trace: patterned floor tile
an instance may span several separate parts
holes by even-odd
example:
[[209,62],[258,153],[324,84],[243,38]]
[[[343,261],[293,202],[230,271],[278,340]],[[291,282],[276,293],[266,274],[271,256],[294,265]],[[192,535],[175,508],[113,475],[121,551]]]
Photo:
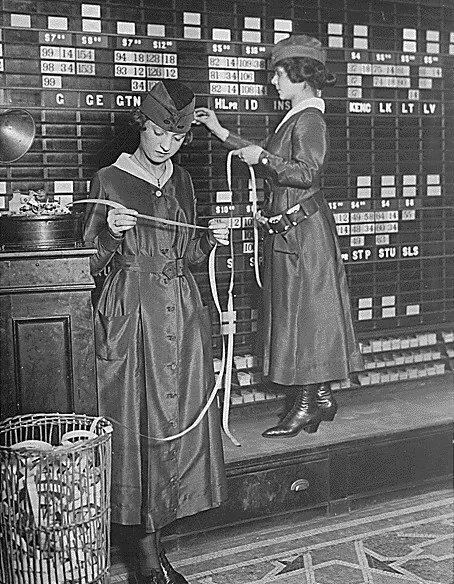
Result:
[[240,566],[233,570],[204,575],[191,580],[191,582],[199,584],[244,584],[261,580],[274,576],[283,567],[275,563],[265,562],[257,564],[245,566]]
[[287,559],[279,559],[279,561],[283,566],[277,574],[284,574],[297,571],[298,570],[304,570],[304,555],[299,554],[295,556]]
[[428,543],[423,545],[424,554],[432,556],[435,559],[441,559],[444,557],[453,557],[453,542],[452,535],[437,539],[434,543]]
[[391,575],[387,573],[371,571],[371,584],[422,584],[420,580],[413,577],[409,577],[401,575]]
[[405,562],[401,566],[406,572],[418,576],[424,582],[435,582],[443,584],[453,584],[453,557],[452,556],[448,559],[439,561],[435,561],[430,558],[419,558]]
[[354,563],[358,563],[357,553],[354,542],[347,542],[322,548],[311,551],[312,563],[315,567],[318,564],[341,558],[345,561]]
[[[168,554],[173,565],[186,576],[190,584],[266,584],[270,583],[291,584],[454,584],[452,568],[454,555],[452,542],[454,510],[454,501],[451,490],[389,503],[348,515],[305,522],[290,522],[288,516],[280,525],[278,521],[271,527],[246,526],[241,530],[221,532],[204,541],[199,540],[189,541],[179,550]],[[127,584],[128,577],[125,565],[118,562],[113,565],[112,584]],[[113,553],[113,560],[119,556]]]
[[369,568],[374,568],[383,572],[394,574],[402,574],[386,562],[370,554],[366,553],[366,557]]
[[364,584],[364,574],[360,567],[347,566],[340,562],[334,562],[330,565],[316,568],[314,571],[315,579],[315,584]]
[[423,525],[419,525],[411,527],[411,526],[405,529],[405,532],[399,532],[402,536],[423,537],[423,538],[436,537],[439,535],[451,535],[453,531],[453,525],[449,521],[443,520],[438,521],[440,522]]
[[364,544],[367,549],[387,559],[396,558],[410,554],[418,545],[418,544],[426,542],[428,538],[423,536],[417,537],[408,537],[399,535],[399,533],[384,533],[373,537],[364,539]]

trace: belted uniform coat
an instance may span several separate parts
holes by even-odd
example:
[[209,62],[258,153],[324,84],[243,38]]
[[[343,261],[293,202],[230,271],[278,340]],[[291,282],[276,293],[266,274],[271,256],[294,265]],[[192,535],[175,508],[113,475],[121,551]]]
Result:
[[[112,496],[112,521],[123,525],[144,524],[148,531],[155,531],[176,519],[219,505],[226,495],[223,453],[216,399],[198,427],[175,441],[163,442],[139,436],[164,437],[176,434],[188,427],[197,417],[214,385],[210,318],[188,265],[202,262],[212,247],[204,233],[200,238],[195,229],[166,225],[142,219],[122,237],[116,238],[109,232],[106,221],[108,206],[92,204],[86,215],[85,241],[97,249],[91,260],[91,273],[96,276],[108,265],[110,270],[104,282],[95,313],[96,356],[100,414],[113,419]],[[128,154],[122,154],[115,164],[100,170],[92,181],[90,197],[115,201],[142,214],[191,223],[195,222],[195,200],[191,177],[183,168],[171,164],[171,176],[162,188],[158,188]]]
[[[324,102],[318,97],[299,104],[286,115],[274,133],[262,145],[265,151],[260,160],[266,159],[265,168],[267,189],[263,212],[268,217],[283,213],[298,203],[314,197],[319,211],[282,234],[270,234],[265,231],[263,253],[264,258],[263,297],[264,373],[273,382],[285,385],[308,384],[347,378],[350,372],[364,369],[353,326],[348,286],[333,216],[320,189],[320,178],[329,155],[329,136],[323,114]],[[240,148],[252,143],[231,132],[224,143],[228,149]]]

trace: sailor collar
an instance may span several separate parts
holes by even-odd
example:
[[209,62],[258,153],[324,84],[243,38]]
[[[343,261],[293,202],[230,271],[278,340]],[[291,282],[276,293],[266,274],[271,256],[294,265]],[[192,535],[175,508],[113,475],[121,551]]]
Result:
[[275,130],[275,134],[288,119],[297,113],[304,110],[308,108],[315,108],[322,112],[320,113],[325,113],[325,101],[321,98],[317,97],[313,97],[302,101],[288,111]]
[[172,175],[173,171],[173,164],[170,159],[166,161],[166,168],[159,182],[149,173],[135,161],[134,156],[128,153],[122,153],[112,165],[159,188],[162,188]]

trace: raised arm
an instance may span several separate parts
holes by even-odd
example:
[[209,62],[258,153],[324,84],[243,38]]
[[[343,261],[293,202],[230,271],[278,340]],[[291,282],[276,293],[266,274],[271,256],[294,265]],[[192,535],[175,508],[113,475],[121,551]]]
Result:
[[324,119],[316,112],[306,112],[300,116],[291,130],[291,135],[283,134],[283,139],[291,140],[291,156],[287,158],[265,151],[261,158],[266,157],[266,166],[273,175],[274,181],[280,185],[306,189],[312,186],[318,186],[320,175],[328,155],[329,147],[329,140]]

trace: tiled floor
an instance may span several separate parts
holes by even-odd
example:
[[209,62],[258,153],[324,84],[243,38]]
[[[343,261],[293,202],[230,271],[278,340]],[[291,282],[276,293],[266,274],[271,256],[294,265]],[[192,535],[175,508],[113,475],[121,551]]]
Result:
[[[289,584],[453,584],[453,570],[454,498],[451,490],[443,490],[400,500],[341,516],[300,522],[297,515],[276,520],[276,526],[270,527],[269,521],[263,526],[236,527],[195,537],[179,545],[181,549],[169,553],[169,558],[175,567],[185,575],[191,584],[263,584],[276,581]],[[112,583],[135,582],[133,574],[128,581],[127,569],[118,556],[118,550],[114,547],[112,557]]]

